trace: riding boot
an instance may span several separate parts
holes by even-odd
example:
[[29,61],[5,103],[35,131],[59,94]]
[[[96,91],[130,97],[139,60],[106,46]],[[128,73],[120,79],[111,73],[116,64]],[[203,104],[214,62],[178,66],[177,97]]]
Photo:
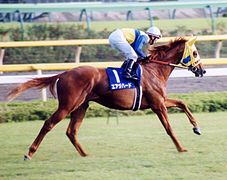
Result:
[[128,63],[128,59],[126,60],[125,60],[121,66],[121,68],[125,69],[125,68]]
[[134,60],[133,59],[129,59],[128,61],[127,59],[127,63],[124,68],[123,73],[123,77],[129,79],[133,78],[132,77],[131,72],[132,72],[132,68],[134,63]]

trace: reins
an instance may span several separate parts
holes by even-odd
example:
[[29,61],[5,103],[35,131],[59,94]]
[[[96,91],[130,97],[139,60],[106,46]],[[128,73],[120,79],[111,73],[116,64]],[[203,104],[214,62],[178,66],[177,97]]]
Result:
[[183,66],[179,64],[175,64],[167,62],[155,60],[149,60],[149,62],[152,62],[165,65],[176,67],[186,69],[188,69],[188,67]]

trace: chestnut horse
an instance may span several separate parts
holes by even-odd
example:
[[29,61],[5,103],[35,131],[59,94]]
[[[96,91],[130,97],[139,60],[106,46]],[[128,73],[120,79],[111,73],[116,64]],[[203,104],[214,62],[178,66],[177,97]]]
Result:
[[[53,96],[57,97],[59,102],[57,110],[52,114],[50,118],[46,120],[38,135],[30,147],[28,152],[24,157],[25,160],[30,160],[38,148],[46,134],[59,122],[69,114],[70,114],[71,119],[66,132],[69,139],[81,156],[88,156],[78,141],[78,132],[89,105],[89,101],[93,101],[110,108],[122,110],[128,110],[132,109],[134,96],[134,90],[132,89],[117,90],[113,91],[109,90],[108,79],[105,69],[98,68],[87,66],[81,66],[51,77],[35,78],[24,83],[10,91],[7,96],[8,100],[12,100],[26,90],[30,88],[36,88],[40,89],[49,86],[50,90]],[[195,119],[185,103],[181,101],[168,98],[166,92],[167,81],[175,66],[191,69],[197,76],[202,76],[205,72],[202,67],[199,57],[199,55],[194,45],[195,39],[187,40],[183,38],[178,38],[165,45],[157,46],[150,50],[150,58],[145,62],[139,61],[140,64],[143,70],[143,74],[141,79],[142,93],[142,97],[140,109],[146,109],[150,108],[158,117],[179,152],[183,152],[188,151],[180,143],[172,129],[168,119],[167,108],[174,107],[178,107],[184,111],[193,127],[194,133],[200,134],[200,129]],[[188,59],[183,58],[186,54]]]

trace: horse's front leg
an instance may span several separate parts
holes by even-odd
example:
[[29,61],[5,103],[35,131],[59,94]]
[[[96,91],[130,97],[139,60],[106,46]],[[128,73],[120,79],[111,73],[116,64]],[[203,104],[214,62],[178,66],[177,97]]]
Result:
[[174,132],[173,131],[168,119],[167,110],[167,109],[164,103],[160,105],[159,106],[159,107],[152,110],[156,113],[165,129],[168,135],[170,136],[176,147],[179,152],[185,152],[188,150],[182,146],[178,140]]
[[201,133],[200,129],[196,120],[187,106],[183,101],[171,99],[165,99],[165,104],[167,108],[176,107],[177,107],[183,110],[187,116],[190,122],[193,126],[193,132],[198,135],[201,135]]

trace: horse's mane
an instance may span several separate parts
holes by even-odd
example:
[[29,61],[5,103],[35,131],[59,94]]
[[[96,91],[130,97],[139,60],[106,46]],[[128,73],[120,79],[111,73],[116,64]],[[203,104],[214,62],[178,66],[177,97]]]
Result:
[[145,62],[141,60],[140,63],[149,63],[149,60],[162,60],[167,59],[165,58],[167,55],[168,51],[175,48],[181,44],[186,42],[187,40],[181,37],[180,37],[173,40],[172,40],[167,44],[154,46],[153,48],[149,49],[149,53],[148,53],[150,57],[146,62]]

